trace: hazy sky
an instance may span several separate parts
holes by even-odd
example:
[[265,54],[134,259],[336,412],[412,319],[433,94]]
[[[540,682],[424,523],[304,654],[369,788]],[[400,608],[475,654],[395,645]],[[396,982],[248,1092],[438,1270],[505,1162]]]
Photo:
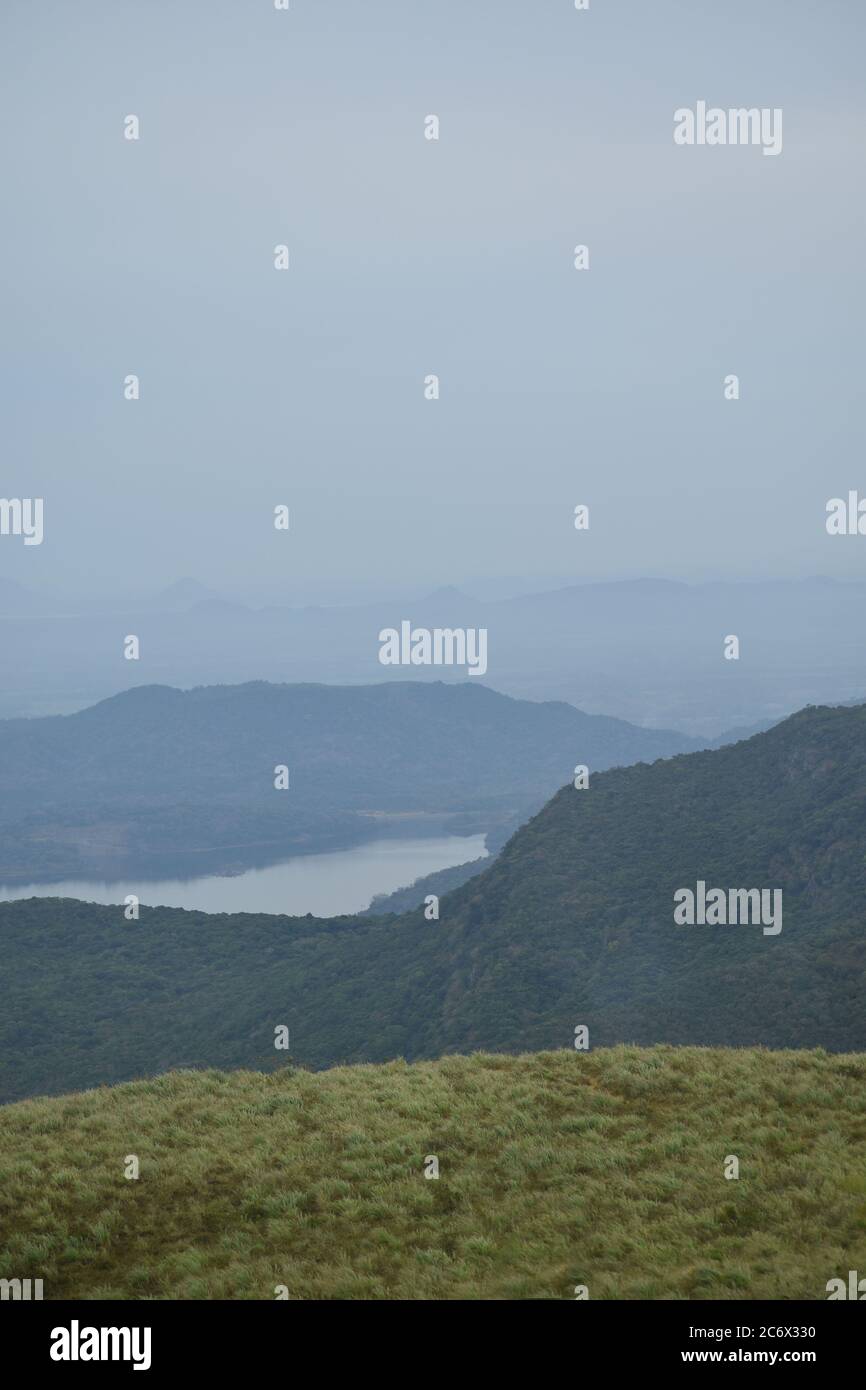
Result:
[[[862,388],[866,8],[856,0],[594,0],[584,14],[566,0],[293,0],[287,14],[267,0],[4,0],[0,20],[0,125],[4,169],[2,362],[4,442],[0,497],[44,497],[45,541],[37,547],[0,535],[0,575],[42,588],[135,590],[192,575],[223,590],[329,581],[458,582],[468,575],[556,572],[566,576],[863,575],[866,538],[826,536],[825,501],[865,484]],[[775,159],[752,147],[676,147],[672,112],[697,103],[783,108],[783,151]],[[575,533],[571,513],[579,502],[591,506],[590,532]],[[291,506],[292,531],[274,531],[272,508]],[[126,374],[141,376],[141,400],[122,399]],[[739,374],[741,400],[723,400],[725,374]],[[590,270],[574,271],[574,244],[590,246]],[[289,272],[273,269],[275,244],[290,246]],[[426,374],[440,375],[441,399],[424,400]],[[124,117],[140,117],[140,141],[123,139]],[[423,138],[427,114],[441,119],[439,142]]]

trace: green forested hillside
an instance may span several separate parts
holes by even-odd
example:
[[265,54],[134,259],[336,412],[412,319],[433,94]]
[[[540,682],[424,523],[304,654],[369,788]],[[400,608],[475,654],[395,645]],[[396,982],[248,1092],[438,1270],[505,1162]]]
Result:
[[[471,682],[401,682],[355,687],[254,683],[180,690],[164,686],[140,686],[73,715],[0,721],[0,883],[97,874],[117,879],[128,873],[215,872],[373,838],[384,833],[492,831],[525,819],[560,786],[578,761],[599,768],[669,755],[698,745],[685,736],[582,713],[566,703],[520,701]],[[289,768],[289,789],[274,790],[274,768]]]
[[[866,1264],[866,1057],[807,1052],[619,1048],[583,1054],[566,1051],[509,1058],[482,1054],[408,1066],[401,1063],[309,1073],[288,1068],[270,1076],[238,1072],[176,1073],[151,1081],[8,1107],[0,1133],[0,1278],[43,1278],[45,1298],[273,1299],[280,1285],[291,1299],[573,1299],[578,1285],[593,1299],[826,1299],[826,1283]],[[439,1179],[425,1179],[425,1162],[438,1159]],[[739,1178],[724,1177],[731,1156],[739,1160]],[[125,1177],[131,1155],[139,1161],[137,1181]]]
[[423,904],[430,893],[440,897],[456,889],[489,867],[493,852],[489,836],[486,842],[488,855],[424,875],[413,882],[390,893],[374,896],[369,906],[361,915],[365,917],[371,917],[389,913],[405,913]]
[[[568,1046],[576,1025],[588,1026],[591,1046],[623,1042],[866,1049],[866,818],[866,708],[805,710],[770,731],[730,747],[593,775],[588,791],[565,788],[507,844],[490,868],[441,900],[440,921],[426,921],[421,910],[395,917],[324,920],[142,909],[140,922],[126,922],[120,909],[43,899],[0,905],[0,1096],[6,1099],[146,1076],[177,1065],[274,1067],[284,1056],[273,1049],[274,1027],[290,1027],[292,1054],[304,1066],[426,1057],[481,1048],[515,1052]],[[676,926],[673,892],[700,879],[711,886],[782,889],[785,915],[780,935],[764,936],[759,926]]]

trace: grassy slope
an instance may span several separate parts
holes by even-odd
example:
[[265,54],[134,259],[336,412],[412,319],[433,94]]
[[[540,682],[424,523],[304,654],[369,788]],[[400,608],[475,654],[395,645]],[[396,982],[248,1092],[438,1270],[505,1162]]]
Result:
[[[289,1068],[277,1073],[183,1073],[77,1095],[18,1103],[3,1110],[0,1134],[0,1277],[43,1277],[46,1297],[273,1298],[275,1285],[286,1284],[292,1298],[572,1298],[574,1284],[586,1283],[592,1298],[826,1298],[826,1280],[866,1265],[866,1055],[622,1047],[583,1054],[564,1051],[511,1057],[478,1054],[426,1063],[343,1068],[316,1074]],[[740,1181],[725,1181],[722,1164],[729,1153],[740,1156]],[[124,1158],[134,1152],[142,1162],[138,1182],[123,1178]],[[438,1155],[442,1177],[425,1181],[422,1162],[427,1154]]]

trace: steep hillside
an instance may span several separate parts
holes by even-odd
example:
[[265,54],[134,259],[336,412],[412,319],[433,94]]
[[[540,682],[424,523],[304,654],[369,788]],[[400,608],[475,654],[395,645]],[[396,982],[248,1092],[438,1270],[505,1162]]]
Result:
[[368,917],[391,913],[405,913],[425,904],[427,895],[434,894],[441,897],[459,887],[491,866],[492,861],[519,827],[519,822],[513,822],[509,827],[506,823],[485,836],[486,855],[452,867],[432,872],[390,893],[376,895],[367,909],[359,915]]
[[[573,1299],[580,1284],[592,1299],[827,1299],[826,1282],[866,1265],[866,1057],[804,1052],[620,1048],[582,1054],[567,1051],[509,1058],[483,1054],[409,1066],[401,1063],[312,1074],[289,1068],[267,1077],[248,1073],[176,1073],[152,1081],[8,1107],[0,1130],[0,1278],[43,1278],[45,1298],[273,1299],[281,1285],[291,1299]],[[739,1159],[739,1179],[725,1179],[725,1164],[731,1154]],[[123,1176],[133,1154],[140,1164],[137,1181]],[[423,1176],[430,1156],[438,1158],[439,1179]]]
[[[526,818],[560,786],[578,761],[598,768],[664,756],[696,746],[682,735],[641,729],[614,719],[585,715],[568,704],[517,701],[469,681],[459,684],[405,682],[359,687],[243,685],[182,691],[158,685],[137,688],[73,715],[0,722],[0,883],[92,873],[115,877],[152,868],[167,876],[178,866],[205,873],[405,830],[409,812],[412,829],[488,830]],[[289,767],[289,789],[274,790],[274,768]]]
[[488,849],[488,855],[422,876],[413,882],[388,893],[374,896],[369,906],[361,915],[365,917],[379,916],[388,913],[398,914],[408,912],[424,904],[429,894],[434,894],[440,897],[455,890],[490,866],[492,850]]
[[[587,791],[567,787],[509,841],[492,866],[441,900],[439,921],[427,921],[419,908],[399,917],[318,919],[142,909],[139,922],[126,922],[120,908],[38,899],[0,905],[0,1096],[7,1099],[135,1078],[179,1065],[274,1067],[282,1058],[273,1048],[274,1027],[290,1026],[293,1054],[305,1066],[424,1057],[480,1048],[512,1051],[567,1046],[577,1024],[589,1027],[592,1046],[619,1042],[866,1049],[866,708],[806,710],[747,743],[594,775]],[[682,926],[674,922],[674,893],[702,882],[719,888],[782,890],[782,930],[768,936],[760,925]]]
[[[493,867],[448,898],[446,915],[461,935],[462,953],[450,976],[442,1030],[448,1046],[475,1046],[476,1028],[484,1046],[548,1046],[573,1020],[589,1025],[596,1044],[616,1041],[863,1048],[866,1041],[866,709],[806,709],[769,731],[727,748],[602,774],[582,793],[566,787],[506,846]],[[783,920],[779,934],[765,934],[760,925],[682,926],[674,924],[674,893],[700,881],[709,888],[782,890]]]

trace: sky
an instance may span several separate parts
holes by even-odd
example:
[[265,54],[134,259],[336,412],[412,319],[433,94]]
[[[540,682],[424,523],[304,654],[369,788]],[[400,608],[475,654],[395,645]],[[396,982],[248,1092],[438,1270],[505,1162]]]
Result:
[[[5,441],[0,496],[44,498],[43,544],[0,535],[0,576],[39,589],[98,594],[157,588],[188,574],[226,593],[459,583],[467,576],[561,574],[564,582],[647,574],[685,579],[864,574],[865,537],[826,535],[826,501],[866,485],[861,394],[866,96],[862,83],[866,9],[855,0],[659,0],[594,0],[580,13],[571,0],[293,0],[287,13],[268,0],[5,1],[0,12],[0,138],[4,171],[1,386]],[[673,112],[698,103],[783,109],[783,150],[675,145]],[[290,506],[290,531],[274,530],[275,505]],[[589,530],[573,528],[574,505],[590,506]],[[574,270],[574,245],[589,246],[589,270]],[[140,400],[124,400],[124,378],[139,375]],[[274,270],[274,246],[289,246],[289,270]],[[440,399],[424,399],[424,378],[439,375]],[[740,399],[724,399],[724,377],[739,376]],[[139,116],[140,139],[123,138],[127,115]],[[424,139],[425,117],[439,116],[439,140]]]

